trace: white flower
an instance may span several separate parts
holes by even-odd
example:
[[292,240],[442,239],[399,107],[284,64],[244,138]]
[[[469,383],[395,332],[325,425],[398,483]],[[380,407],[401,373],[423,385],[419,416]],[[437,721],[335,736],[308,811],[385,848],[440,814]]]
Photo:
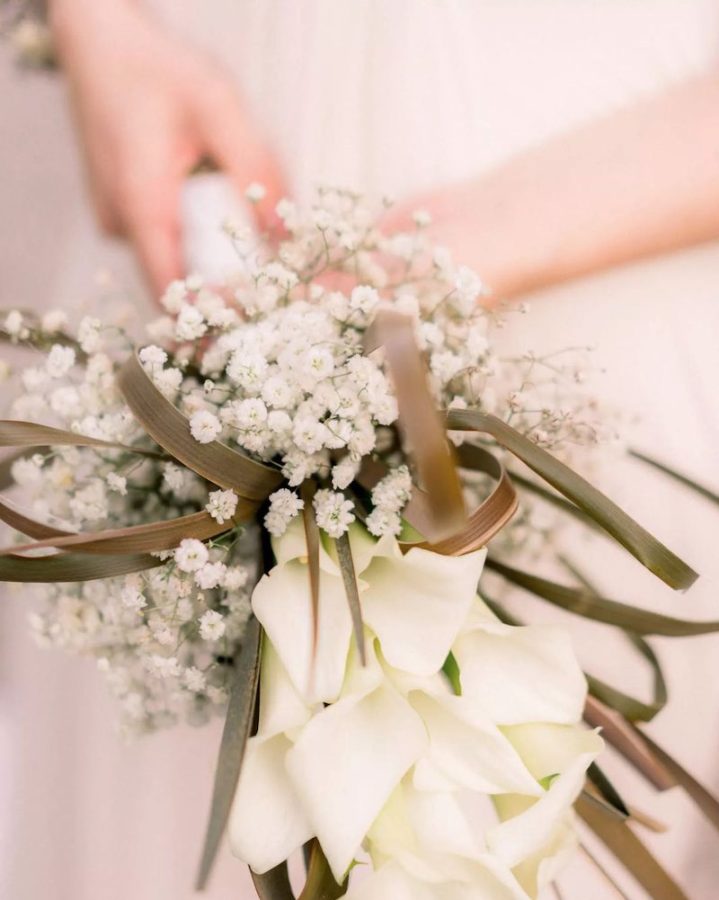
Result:
[[180,308],[175,327],[176,338],[181,341],[193,341],[202,337],[207,332],[207,327],[203,315],[196,307],[189,304],[185,304]]
[[330,537],[337,538],[344,534],[355,519],[353,512],[354,507],[352,501],[346,499],[342,493],[325,490],[321,490],[316,493],[313,503],[318,524]]
[[455,280],[455,293],[452,298],[453,304],[462,315],[469,316],[473,311],[478,298],[484,289],[483,283],[477,274],[472,270],[466,266],[462,266],[457,269]]
[[21,458],[12,463],[11,470],[12,477],[16,484],[22,487],[26,487],[39,484],[42,479],[42,458],[31,457],[33,458]]
[[198,587],[203,590],[210,590],[215,588],[222,584],[225,576],[226,566],[220,561],[212,563],[205,563],[199,570],[195,572],[195,582]]
[[138,612],[147,606],[147,602],[145,596],[138,590],[130,586],[123,588],[120,594],[120,601],[125,608],[135,612]]
[[110,490],[124,496],[127,494],[127,481],[125,477],[121,476],[114,472],[110,472],[107,477],[106,480],[107,485]]
[[[307,554],[301,524],[293,524],[290,531],[273,545],[278,564],[255,588],[252,605],[267,637],[262,663],[263,686],[257,735],[250,740],[229,826],[231,849],[261,874],[284,860],[313,835],[318,838],[335,877],[342,881],[361,847],[368,849],[374,872],[349,887],[353,900],[394,900],[398,897],[468,896],[479,884],[493,895],[520,900],[543,887],[571,831],[571,806],[583,785],[587,768],[601,748],[601,739],[580,724],[586,688],[577,663],[559,629],[515,628],[501,624],[474,595],[486,551],[453,558],[415,548],[404,556],[393,539],[371,540],[358,525],[349,533],[370,649],[366,666],[360,666],[351,647],[352,628],[340,571],[331,557],[320,547],[321,597],[317,638],[313,634],[306,567],[299,563]],[[463,694],[456,697],[440,669],[451,650],[458,662]],[[495,803],[499,820],[495,825],[471,814],[484,797]],[[338,742],[352,746],[352,753],[338,758],[334,752]]]
[[230,591],[237,591],[246,585],[249,579],[249,573],[247,569],[241,566],[232,566],[226,568],[223,583],[223,587]]
[[372,287],[365,285],[361,285],[354,288],[351,293],[349,302],[351,309],[358,310],[367,315],[374,311],[380,301],[378,292]]
[[61,330],[67,323],[68,318],[66,312],[59,309],[47,311],[41,318],[41,330],[47,334],[54,334]]
[[200,443],[209,443],[215,440],[222,431],[222,425],[217,416],[206,410],[200,410],[192,415],[190,419],[190,426],[192,437]]
[[264,402],[258,398],[248,398],[239,402],[235,401],[223,409],[227,422],[240,430],[254,430],[263,426],[269,416]]
[[180,280],[174,280],[167,287],[160,301],[166,310],[174,315],[178,314],[185,303],[187,299],[187,287],[184,281]]
[[166,362],[168,358],[167,352],[161,348],[155,345],[148,345],[140,350],[139,354],[139,358],[142,363],[149,368],[162,367]]
[[27,333],[27,329],[25,328],[23,315],[17,310],[12,310],[6,317],[4,321],[4,328],[11,337],[22,337],[24,333]]
[[304,501],[295,493],[287,489],[283,488],[270,495],[270,506],[264,520],[265,526],[270,533],[276,536],[284,534],[290,521],[295,518],[304,507]]
[[257,182],[251,182],[245,190],[245,196],[248,201],[252,203],[256,203],[260,201],[265,197],[267,192],[265,186]]
[[329,437],[328,429],[324,424],[309,416],[306,415],[297,417],[294,422],[293,429],[293,438],[297,448],[303,452],[309,454],[315,453],[322,449],[326,444]]
[[269,405],[275,408],[283,408],[288,406],[292,400],[294,391],[287,379],[280,375],[272,375],[264,382],[261,392],[262,399]]
[[75,494],[70,500],[69,505],[75,519],[82,521],[94,521],[104,519],[108,516],[108,502],[104,483],[97,478]]
[[380,507],[376,507],[367,517],[366,522],[366,526],[369,532],[376,537],[380,537],[386,535],[398,536],[402,529],[401,517],[397,512]]
[[346,456],[332,468],[332,483],[334,488],[338,490],[342,490],[349,486],[356,476],[359,470],[359,462],[354,460],[349,455]]
[[155,654],[148,658],[148,667],[163,680],[168,680],[172,678],[176,678],[180,673],[180,666],[177,658],[173,656],[169,657],[164,657],[158,654]]
[[422,228],[429,226],[432,221],[432,216],[427,210],[421,209],[413,212],[413,220],[417,227]]
[[46,371],[51,378],[63,378],[75,364],[76,355],[73,348],[64,346],[59,344],[54,344],[51,349],[46,360]]
[[222,614],[214,610],[207,610],[200,618],[200,633],[203,639],[209,641],[215,641],[219,639],[224,635],[226,628],[225,622]]
[[187,538],[182,540],[179,546],[174,552],[174,559],[179,569],[184,572],[193,573],[197,571],[208,562],[209,555],[207,549],[203,543],[196,539]]
[[323,347],[315,346],[306,351],[302,360],[302,370],[304,375],[309,377],[312,382],[316,382],[329,377],[333,374],[334,368],[334,360],[332,354],[327,348]]
[[390,512],[399,512],[408,501],[411,495],[412,487],[411,475],[407,466],[402,465],[388,474],[376,484],[371,493],[371,499],[374,506]]
[[192,692],[199,693],[203,692],[206,686],[206,678],[203,672],[196,667],[192,666],[187,668],[183,673],[182,680],[185,687]]
[[260,391],[268,366],[266,358],[258,353],[251,353],[243,351],[236,351],[232,356],[226,370],[229,379],[246,390]]
[[154,369],[151,374],[153,383],[163,395],[169,399],[173,398],[179,389],[183,379],[182,370],[172,367],[161,369]]
[[82,350],[86,353],[93,354],[100,352],[103,348],[103,343],[100,332],[101,332],[102,324],[100,320],[92,317],[86,316],[80,321],[78,329],[78,340]]
[[231,519],[235,513],[238,503],[238,496],[231,490],[217,490],[209,493],[209,501],[204,509],[220,524]]

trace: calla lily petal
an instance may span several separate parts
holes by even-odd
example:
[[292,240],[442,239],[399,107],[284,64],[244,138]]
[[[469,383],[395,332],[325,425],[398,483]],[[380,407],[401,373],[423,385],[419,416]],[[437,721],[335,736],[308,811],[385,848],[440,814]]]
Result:
[[285,758],[292,744],[283,734],[268,739],[254,738],[249,740],[227,830],[233,854],[246,862],[256,873],[264,873],[285,860],[314,835],[285,769]]
[[346,663],[352,632],[352,623],[342,580],[321,570],[318,618],[317,645],[314,649],[313,621],[307,564],[295,559],[276,567],[259,581],[253,593],[252,604],[255,614],[265,630],[299,695],[309,705],[319,702],[332,702],[339,696],[345,674]]
[[575,723],[581,719],[586,693],[586,681],[575,656],[569,636],[563,629],[553,626],[507,626],[500,623],[492,623],[477,628],[461,636],[452,649],[460,669],[464,695],[468,697],[496,723],[509,725],[524,722],[546,722]]
[[318,714],[305,727],[287,756],[287,768],[297,793],[337,880],[342,881],[370,827],[396,786],[427,746],[427,734],[421,720],[406,701],[391,688],[384,686],[363,697],[343,699]]
[[477,711],[476,707],[465,698],[449,695],[437,699],[415,691],[410,697],[410,701],[422,718],[429,732],[430,741],[427,760],[435,765],[437,769],[454,782],[454,787],[462,787],[489,794],[506,793],[521,793],[537,796],[542,795],[542,789],[525,765],[512,744],[490,720]]
[[566,771],[576,758],[582,753],[598,753],[604,745],[597,732],[580,724],[570,725],[560,725],[552,723],[525,723],[520,725],[506,726],[501,729],[503,733],[511,743],[532,775],[538,780]]
[[265,634],[262,653],[262,664],[260,678],[260,699],[258,733],[264,737],[290,731],[305,724],[312,714],[312,710],[299,696],[270,640]]
[[361,598],[364,620],[379,638],[383,655],[391,665],[408,673],[427,676],[439,671],[463,626],[476,595],[476,590],[486,554],[485,549],[457,557],[445,556],[419,548],[413,548],[404,556],[396,557],[376,556],[364,573],[363,579],[368,585]]
[[[542,797],[521,813],[487,831],[486,838],[489,849],[505,866],[514,867],[532,855],[546,850],[553,837],[556,824],[570,809],[584,784],[588,767],[602,748],[603,743],[599,737],[590,732],[596,742],[596,750],[578,756],[570,765],[552,784]],[[494,802],[501,817],[503,810],[503,799],[500,795]]]

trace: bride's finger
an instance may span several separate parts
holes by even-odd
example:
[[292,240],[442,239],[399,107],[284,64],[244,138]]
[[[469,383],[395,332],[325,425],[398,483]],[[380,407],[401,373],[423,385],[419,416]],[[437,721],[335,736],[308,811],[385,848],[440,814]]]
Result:
[[265,231],[276,232],[282,225],[276,211],[277,202],[288,194],[287,186],[281,167],[266,138],[257,131],[247,117],[236,94],[232,91],[207,106],[203,111],[203,119],[207,148],[214,161],[233,182],[239,192],[243,193],[254,181],[264,186],[264,195],[253,204],[258,226]]
[[164,219],[152,218],[140,218],[129,224],[128,233],[134,246],[143,271],[150,285],[153,296],[156,300],[160,298],[170,282],[183,276],[184,270],[182,255],[180,227],[176,216]]

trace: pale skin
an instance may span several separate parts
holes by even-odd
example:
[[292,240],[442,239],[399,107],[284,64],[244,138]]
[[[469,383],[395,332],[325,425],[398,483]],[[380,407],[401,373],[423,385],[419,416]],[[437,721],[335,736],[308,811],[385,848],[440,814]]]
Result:
[[[477,269],[499,298],[510,297],[630,261],[719,238],[719,73],[711,72],[539,146],[478,177],[402,203],[388,216],[388,224],[405,224],[414,209],[425,208],[433,215],[433,238],[453,251],[456,259]],[[243,190],[251,180],[263,182],[269,191],[258,212],[261,227],[272,224],[272,209],[286,190],[279,164],[227,78],[211,61],[169,36],[134,0],[50,0],[51,20],[73,99],[94,202],[100,223],[107,231],[130,238],[156,296],[171,279],[182,275],[178,214],[180,183],[199,158],[208,154]]]
[[180,233],[179,202],[181,186],[188,173],[202,158],[210,158],[243,191],[252,180],[262,182],[268,195],[255,209],[261,229],[274,223],[274,207],[286,191],[279,168],[264,137],[246,111],[232,82],[213,61],[166,33],[141,6],[130,0],[49,0],[50,20],[64,73],[68,81],[81,146],[85,159],[90,189],[99,224],[106,233],[127,238],[131,242],[154,295],[158,296],[171,280],[183,275]]

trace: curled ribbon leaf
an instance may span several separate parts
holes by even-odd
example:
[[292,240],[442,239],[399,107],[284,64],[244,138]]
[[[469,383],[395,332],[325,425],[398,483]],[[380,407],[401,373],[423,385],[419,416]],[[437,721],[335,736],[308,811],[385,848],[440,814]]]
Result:
[[145,430],[166,452],[192,470],[214,484],[234,490],[240,497],[262,503],[283,480],[278,470],[259,462],[219,441],[201,444],[193,438],[188,419],[157,389],[134,353],[127,360],[118,373],[117,382],[121,394],[135,416]]
[[365,351],[370,352],[381,344],[384,351],[394,388],[399,410],[399,425],[416,468],[421,487],[426,493],[426,506],[428,514],[423,523],[422,533],[432,544],[444,540],[459,532],[467,524],[461,486],[453,454],[428,384],[427,369],[415,340],[413,321],[410,317],[389,308],[383,308],[377,314],[366,334]]
[[672,588],[685,589],[691,586],[698,576],[691,568],[591,484],[554,457],[497,417],[474,410],[449,410],[446,415],[447,427],[451,430],[474,431],[490,435],[499,444],[508,450],[557,490],[586,513],[630,552],[646,567]]

